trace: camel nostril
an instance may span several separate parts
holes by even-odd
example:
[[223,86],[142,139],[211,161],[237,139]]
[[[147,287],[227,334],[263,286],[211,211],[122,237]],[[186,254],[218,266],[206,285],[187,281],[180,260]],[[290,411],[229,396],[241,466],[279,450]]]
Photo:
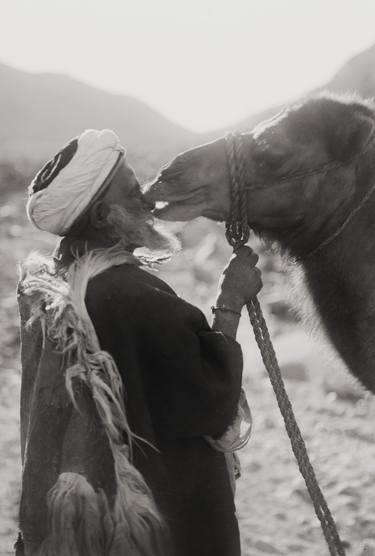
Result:
[[142,201],[144,206],[147,210],[151,211],[155,209],[155,202],[148,199],[144,196],[142,196]]
[[161,182],[159,178],[158,178],[153,181],[146,184],[142,187],[142,195],[145,202],[154,204],[155,200],[154,201],[154,196],[158,188],[162,182]]

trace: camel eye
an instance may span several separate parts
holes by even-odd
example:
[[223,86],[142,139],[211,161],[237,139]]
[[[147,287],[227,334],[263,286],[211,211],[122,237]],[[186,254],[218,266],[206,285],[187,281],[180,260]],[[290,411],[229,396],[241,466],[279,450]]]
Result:
[[274,171],[280,168],[283,164],[284,160],[284,156],[279,154],[275,155],[273,152],[272,156],[269,157],[266,162],[267,167]]
[[261,170],[274,172],[278,170],[282,166],[285,159],[284,153],[274,151],[268,146],[258,150],[254,154],[254,160],[256,164]]

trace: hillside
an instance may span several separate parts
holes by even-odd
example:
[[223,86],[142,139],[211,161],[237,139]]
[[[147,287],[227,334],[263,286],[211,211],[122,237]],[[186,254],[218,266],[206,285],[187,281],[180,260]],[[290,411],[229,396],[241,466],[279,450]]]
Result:
[[[345,375],[324,357],[324,348],[321,344],[315,345],[292,319],[285,305],[287,283],[281,271],[281,261],[270,254],[262,253],[260,260],[264,285],[260,297],[293,405],[323,490],[340,528],[340,532],[348,547],[346,556],[375,556],[375,502],[373,494],[375,479],[375,437],[373,424],[375,420],[375,399],[354,386],[354,380]],[[243,317],[237,337],[244,350],[244,385],[254,418],[254,431],[249,445],[240,452],[242,476],[237,485],[236,503],[242,540],[242,556],[322,556],[328,553],[316,518],[292,454],[272,390],[258,354],[248,320]],[[54,243],[53,237],[34,228],[25,219],[23,194],[5,197],[0,207],[0,326],[2,332],[0,342],[0,556],[15,556],[11,547],[17,535],[17,518],[21,471],[19,440],[19,394],[20,390],[18,317],[16,295],[17,263],[33,250],[49,251]],[[185,240],[184,250],[171,261],[157,270],[157,275],[166,281],[184,298],[205,310],[208,317],[216,294],[218,276],[231,251],[215,232],[216,224],[209,229],[202,219]],[[257,252],[261,247],[251,242]]]
[[375,43],[373,46],[350,59],[336,74],[330,82],[326,86],[327,89],[338,92],[351,91],[355,91],[366,97],[375,97]]
[[[26,220],[24,190],[41,159],[49,155],[70,137],[80,132],[85,127],[113,127],[130,151],[130,158],[141,178],[151,175],[160,164],[182,149],[212,137],[192,133],[172,123],[144,104],[126,96],[109,94],[64,76],[28,74],[0,64],[0,293],[0,531],[0,556],[14,556],[12,545],[16,538],[21,474],[19,435],[19,397],[20,391],[19,322],[16,293],[17,265],[27,254],[37,249],[47,253],[53,248],[54,238],[34,228]],[[375,398],[364,392],[339,368],[321,344],[314,344],[293,318],[285,301],[289,288],[280,258],[271,253],[264,252],[252,237],[252,245],[261,256],[258,265],[261,269],[264,285],[260,297],[289,393],[316,472],[347,547],[347,556],[375,556],[375,500],[373,495],[375,479]],[[247,318],[242,318],[238,335],[244,356],[244,385],[254,418],[254,431],[249,445],[240,452],[242,476],[237,485],[236,503],[244,556],[321,556],[327,553],[321,531],[293,457],[273,393],[259,356]],[[222,239],[222,228],[201,218],[183,228],[183,251],[157,271],[182,297],[203,309],[208,317],[216,295],[218,277],[231,251]],[[375,46],[346,63],[325,87],[335,91],[356,90],[366,95],[375,94],[374,76]],[[256,123],[278,111],[276,107],[265,112],[251,115],[232,127],[248,131]],[[1,163],[3,154],[29,159],[29,164]],[[224,132],[217,130],[216,137]]]
[[30,160],[41,159],[51,154],[66,141],[86,128],[111,128],[115,130],[129,150],[140,155],[149,155],[159,160],[168,157],[180,149],[197,142],[196,134],[170,121],[144,103],[128,96],[112,94],[95,88],[63,75],[51,74],[32,74],[0,64],[0,148],[1,158],[23,157]]

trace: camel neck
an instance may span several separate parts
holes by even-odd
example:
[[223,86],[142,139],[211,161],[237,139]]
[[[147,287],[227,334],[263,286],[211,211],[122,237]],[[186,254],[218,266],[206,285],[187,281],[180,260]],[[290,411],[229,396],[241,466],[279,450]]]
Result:
[[309,259],[313,257],[317,254],[325,249],[340,236],[343,232],[350,224],[353,218],[364,208],[366,204],[371,198],[374,194],[375,190],[375,182],[367,193],[363,198],[360,203],[354,207],[340,225],[326,238],[318,244],[318,245],[305,255],[304,259]]
[[[307,284],[328,336],[347,365],[366,387],[373,389],[375,385],[375,374],[369,374],[369,369],[373,368],[375,355],[374,344],[372,340],[375,328],[375,289],[374,285],[375,267],[375,243],[373,239],[375,232],[375,224],[372,207],[368,206],[363,210],[363,215],[345,229],[338,239],[314,257],[303,262]],[[371,342],[365,340],[371,337]]]

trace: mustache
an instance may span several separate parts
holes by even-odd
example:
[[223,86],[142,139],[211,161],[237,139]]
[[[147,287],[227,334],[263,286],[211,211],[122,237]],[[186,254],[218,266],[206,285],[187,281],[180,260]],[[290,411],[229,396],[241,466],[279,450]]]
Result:
[[112,233],[118,232],[122,235],[127,232],[140,227],[145,224],[153,225],[155,218],[151,212],[143,208],[136,208],[129,211],[119,205],[115,204],[109,206],[109,212],[107,218],[107,222]]

